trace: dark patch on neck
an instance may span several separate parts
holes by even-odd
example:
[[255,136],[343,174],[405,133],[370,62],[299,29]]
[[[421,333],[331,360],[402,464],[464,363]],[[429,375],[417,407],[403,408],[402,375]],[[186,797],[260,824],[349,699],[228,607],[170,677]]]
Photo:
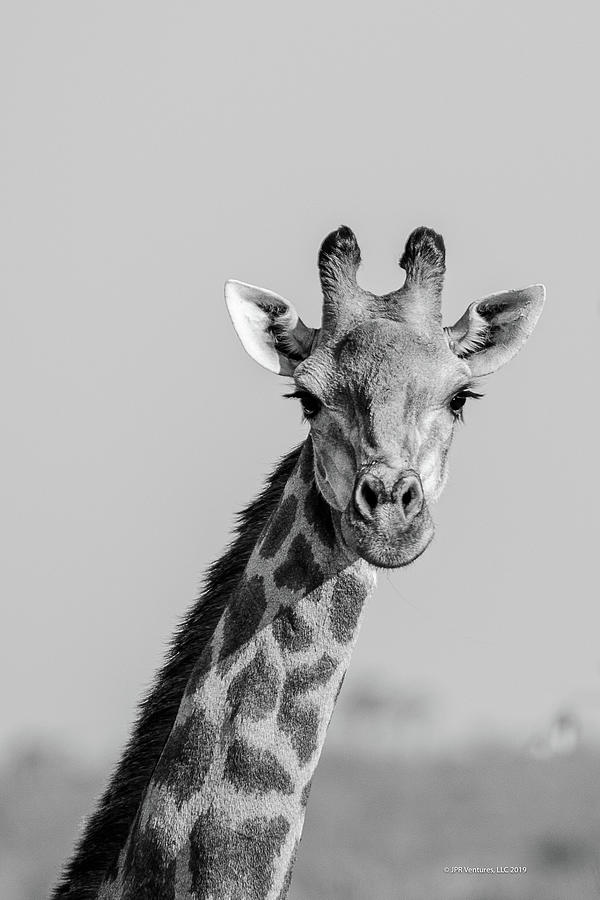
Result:
[[[193,669],[212,637],[214,630],[242,575],[258,539],[281,500],[283,489],[299,460],[302,449],[302,444],[284,457],[267,481],[262,493],[238,515],[235,537],[229,548],[208,570],[202,594],[185,617],[176,632],[166,659],[149,693],[142,703],[132,735],[96,810],[89,820],[82,838],[53,895],[53,900],[95,900],[101,882],[116,871],[119,853],[123,847],[150,779],[172,729],[181,700]],[[304,456],[312,449],[307,445]]]
[[327,683],[335,672],[337,663],[329,654],[323,654],[315,663],[299,665],[288,673],[285,679],[277,721],[279,728],[288,735],[301,763],[306,764],[313,755],[317,746],[317,736],[319,721],[317,706],[296,702],[299,698],[314,689]]
[[269,714],[276,706],[280,684],[280,679],[277,669],[265,653],[264,649],[260,648],[252,659],[235,677],[230,684],[227,694],[227,700],[231,707],[231,718],[240,717],[258,720]]
[[136,838],[135,847],[129,859],[125,872],[126,876],[125,885],[122,895],[122,900],[155,900],[159,898],[163,900],[176,900],[176,860],[168,855],[152,830],[148,827],[145,832],[140,833]]
[[306,621],[298,614],[292,606],[281,606],[274,618],[272,624],[272,632],[281,649],[286,651],[297,652],[308,649],[313,639],[313,631]]
[[356,630],[360,614],[367,596],[367,590],[364,584],[352,574],[346,572],[340,574],[335,584],[330,608],[329,625],[333,637],[340,643],[345,644],[351,640]]
[[337,663],[330,655],[325,653],[316,662],[301,664],[287,674],[284,684],[282,702],[312,690],[327,683],[335,671]]
[[298,504],[297,498],[292,495],[286,498],[280,505],[269,525],[265,535],[259,547],[260,556],[267,559],[274,557],[281,547],[289,534],[296,517]]
[[301,796],[300,800],[302,807],[306,808],[309,798],[311,788],[312,784],[312,779],[309,779],[302,790]]
[[277,717],[277,723],[279,727],[289,738],[301,764],[305,765],[311,759],[317,748],[317,740],[320,717],[318,707],[313,704],[299,704],[290,696],[283,699]]
[[183,723],[175,725],[167,742],[153,775],[152,781],[167,788],[179,805],[201,788],[212,761],[217,735],[215,728],[201,709],[193,709]]
[[303,449],[299,459],[299,474],[305,485],[310,485],[314,479],[314,453],[311,436],[309,435],[303,447]]
[[320,567],[317,563],[307,538],[302,534],[297,534],[291,543],[285,560],[274,570],[273,577],[276,586],[280,588],[285,587],[297,592],[302,591],[304,595],[311,593],[323,583],[325,577]]
[[290,774],[271,751],[253,747],[246,740],[234,739],[229,747],[224,768],[224,777],[240,790],[262,794],[275,790],[286,795],[291,795],[294,791],[294,783]]
[[[336,660],[326,653],[313,663],[300,665],[291,670],[285,678],[277,721],[280,728],[288,735],[300,761],[305,764],[315,753],[319,720],[316,707],[300,705],[296,702],[298,698],[327,683],[333,675],[337,666]],[[244,741],[237,740],[232,743],[226,762],[225,774],[236,787],[248,791],[264,792],[273,789],[292,794],[294,788],[291,777],[272,753],[253,748]]]
[[210,812],[205,812],[198,820],[192,829],[190,855],[191,889],[196,900],[211,900],[222,897],[228,900],[265,900],[273,883],[276,861],[289,830],[289,823],[282,814],[274,818],[256,817],[247,820],[233,830],[222,823]]
[[304,511],[307,521],[313,528],[317,537],[326,548],[332,550],[336,543],[336,537],[332,517],[332,512],[330,507],[322,496],[315,484],[308,490],[304,505]]
[[218,661],[222,662],[233,656],[256,632],[267,606],[267,602],[263,577],[259,575],[253,575],[239,585],[229,606],[225,617],[223,641]]

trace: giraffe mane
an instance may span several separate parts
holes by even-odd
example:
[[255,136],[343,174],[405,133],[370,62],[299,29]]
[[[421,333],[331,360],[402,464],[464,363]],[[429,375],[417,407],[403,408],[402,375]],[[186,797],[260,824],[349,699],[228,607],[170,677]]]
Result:
[[52,900],[63,900],[70,897],[79,900],[93,900],[103,879],[117,870],[118,857],[124,845],[151,777],[172,729],[183,694],[193,668],[203,649],[210,640],[225,606],[245,569],[252,551],[267,522],[278,505],[283,489],[295,466],[302,448],[300,444],[283,458],[267,479],[264,488],[256,498],[238,514],[233,539],[224,554],[208,568],[199,597],[176,629],[164,662],[156,676],[153,685],[139,706],[138,716],[129,740],[96,809],[87,822],[81,839],[52,896]]

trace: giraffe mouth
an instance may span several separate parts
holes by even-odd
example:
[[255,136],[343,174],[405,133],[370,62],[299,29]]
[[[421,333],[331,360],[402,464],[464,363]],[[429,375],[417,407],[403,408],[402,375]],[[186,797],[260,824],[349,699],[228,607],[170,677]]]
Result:
[[413,520],[408,528],[399,526],[394,520],[393,515],[382,514],[367,522],[358,517],[350,504],[341,517],[341,533],[344,541],[351,550],[371,564],[383,568],[396,568],[405,566],[413,562],[427,549],[433,538],[435,529],[428,507],[424,505],[418,516]]

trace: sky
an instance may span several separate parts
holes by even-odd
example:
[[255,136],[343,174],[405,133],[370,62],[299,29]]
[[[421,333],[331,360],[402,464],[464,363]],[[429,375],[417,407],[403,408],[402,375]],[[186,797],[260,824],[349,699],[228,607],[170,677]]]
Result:
[[485,384],[486,399],[468,409],[451,454],[450,482],[434,511],[438,531],[433,545],[413,566],[379,577],[343,693],[365,684],[430,692],[439,710],[437,742],[499,736],[523,741],[569,700],[600,720],[600,622],[597,581],[598,424],[597,372],[600,290],[597,283],[600,126],[597,110],[599,12],[592,3],[472,2],[270,3],[24,2],[4,6],[0,31],[0,273],[2,394],[0,496],[0,755],[16,741],[43,735],[88,758],[114,757],[128,732],[137,700],[152,678],[174,626],[196,595],[203,570],[226,544],[235,512],[252,497],[277,459],[306,434],[296,405],[280,399],[287,382],[259,368],[243,352],[225,312],[222,282],[232,277],[270,288],[293,300],[307,324],[318,325],[321,305],[315,258],[323,236],[343,222],[356,231],[363,253],[360,283],[380,294],[403,283],[397,261],[410,230],[423,223],[443,232],[447,249],[445,323],[456,321],[469,302],[492,292],[543,281],[547,289],[546,309],[526,349]]

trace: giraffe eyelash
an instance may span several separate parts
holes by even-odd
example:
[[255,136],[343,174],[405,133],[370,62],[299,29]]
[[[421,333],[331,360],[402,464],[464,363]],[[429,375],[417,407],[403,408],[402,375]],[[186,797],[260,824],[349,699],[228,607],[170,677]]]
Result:
[[[480,392],[474,390],[472,385],[468,384],[454,393],[450,398],[448,403],[451,413],[456,421],[464,425],[464,406],[467,398],[477,399],[481,399],[484,395]],[[453,406],[458,400],[458,406]]]
[[298,388],[292,392],[282,395],[286,398],[292,398],[299,399],[302,406],[303,415],[306,420],[311,420],[319,413],[322,407],[322,402],[313,394],[308,391]]

